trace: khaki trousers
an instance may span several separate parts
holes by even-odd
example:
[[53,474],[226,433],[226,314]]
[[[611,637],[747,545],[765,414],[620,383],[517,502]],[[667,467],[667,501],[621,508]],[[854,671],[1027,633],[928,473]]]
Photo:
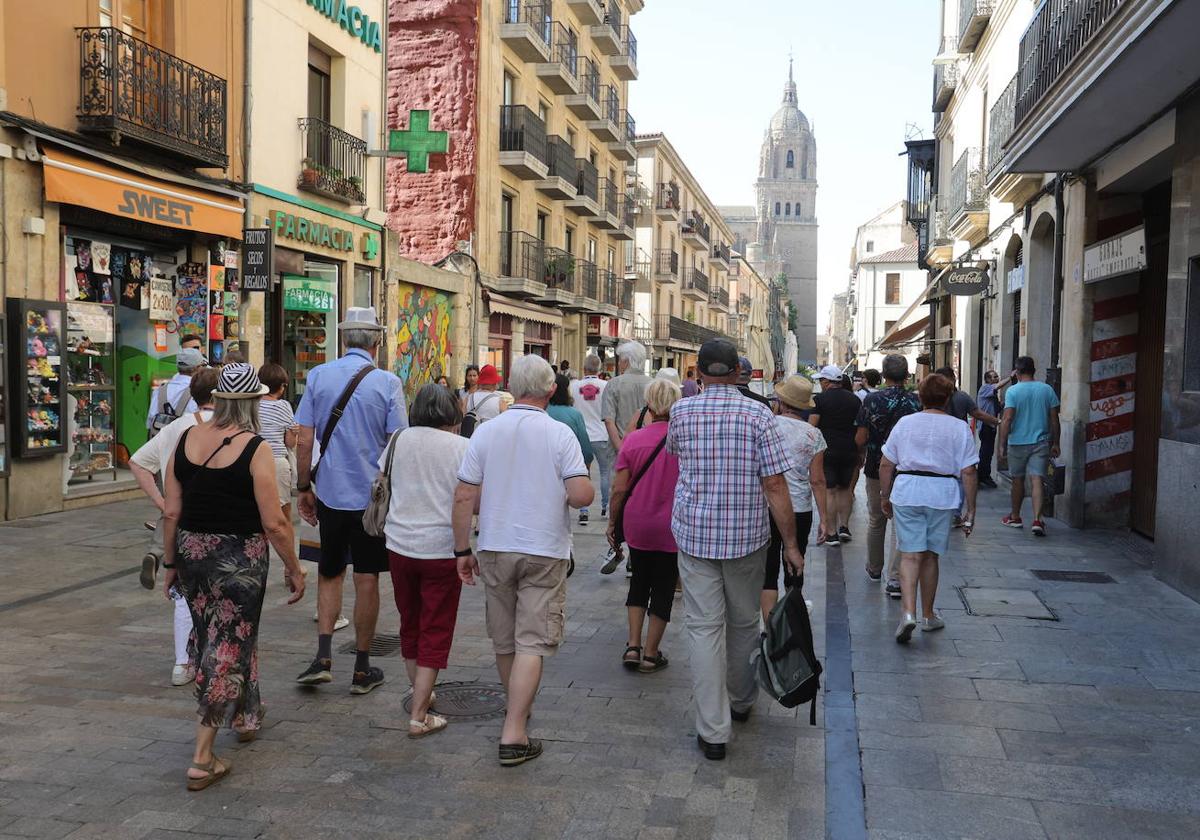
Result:
[[[868,508],[868,568],[873,573],[882,573],[884,566],[885,540],[888,521],[882,510],[882,504],[879,479],[866,478],[866,492]],[[894,526],[887,541],[890,555],[886,578],[890,580],[899,580],[900,553],[897,546]]]

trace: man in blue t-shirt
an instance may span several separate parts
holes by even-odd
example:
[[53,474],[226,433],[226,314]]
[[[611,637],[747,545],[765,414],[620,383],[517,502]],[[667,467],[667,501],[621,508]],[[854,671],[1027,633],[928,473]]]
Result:
[[1025,493],[1024,479],[1027,474],[1031,479],[1033,506],[1032,533],[1037,536],[1045,536],[1045,526],[1041,519],[1044,494],[1044,480],[1050,458],[1058,458],[1060,451],[1059,398],[1051,387],[1034,379],[1036,367],[1033,357],[1023,356],[1017,359],[1015,371],[1018,381],[1007,390],[1004,400],[1004,412],[999,434],[998,453],[1001,460],[1007,456],[1012,483],[1011,492],[1012,512],[1001,520],[1003,525],[1020,529],[1023,525],[1020,513]]

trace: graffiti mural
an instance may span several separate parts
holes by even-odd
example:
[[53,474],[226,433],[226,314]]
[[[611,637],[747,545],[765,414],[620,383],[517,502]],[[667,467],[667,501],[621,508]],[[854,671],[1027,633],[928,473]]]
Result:
[[406,397],[410,399],[421,386],[448,372],[450,364],[451,299],[445,292],[401,282],[397,286],[398,312],[395,363],[394,371],[404,383]]

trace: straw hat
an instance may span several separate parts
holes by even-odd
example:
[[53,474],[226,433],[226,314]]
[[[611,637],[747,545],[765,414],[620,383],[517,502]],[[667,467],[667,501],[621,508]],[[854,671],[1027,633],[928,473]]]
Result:
[[217,388],[212,391],[212,397],[224,399],[249,399],[258,398],[268,393],[268,386],[262,385],[256,372],[252,365],[245,363],[228,364],[222,368],[218,380]]
[[812,394],[813,390],[813,383],[805,377],[800,375],[793,375],[774,386],[774,395],[782,402],[795,409],[807,410],[815,408]]

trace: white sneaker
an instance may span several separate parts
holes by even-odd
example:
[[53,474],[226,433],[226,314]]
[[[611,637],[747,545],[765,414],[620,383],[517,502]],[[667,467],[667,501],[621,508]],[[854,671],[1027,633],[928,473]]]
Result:
[[901,644],[907,644],[918,624],[917,619],[911,614],[906,613],[897,627],[895,634],[896,641]]
[[945,624],[940,615],[936,611],[932,618],[925,618],[922,620],[921,627],[922,631],[926,632],[939,630],[944,628]]
[[[340,614],[334,624],[333,630],[335,632],[349,626],[350,622],[348,618]],[[314,612],[313,621],[315,622],[319,621],[319,617],[318,613]]]
[[194,667],[186,664],[182,665],[176,664],[173,669],[171,680],[173,686],[179,687],[189,684],[195,679],[196,671]]

